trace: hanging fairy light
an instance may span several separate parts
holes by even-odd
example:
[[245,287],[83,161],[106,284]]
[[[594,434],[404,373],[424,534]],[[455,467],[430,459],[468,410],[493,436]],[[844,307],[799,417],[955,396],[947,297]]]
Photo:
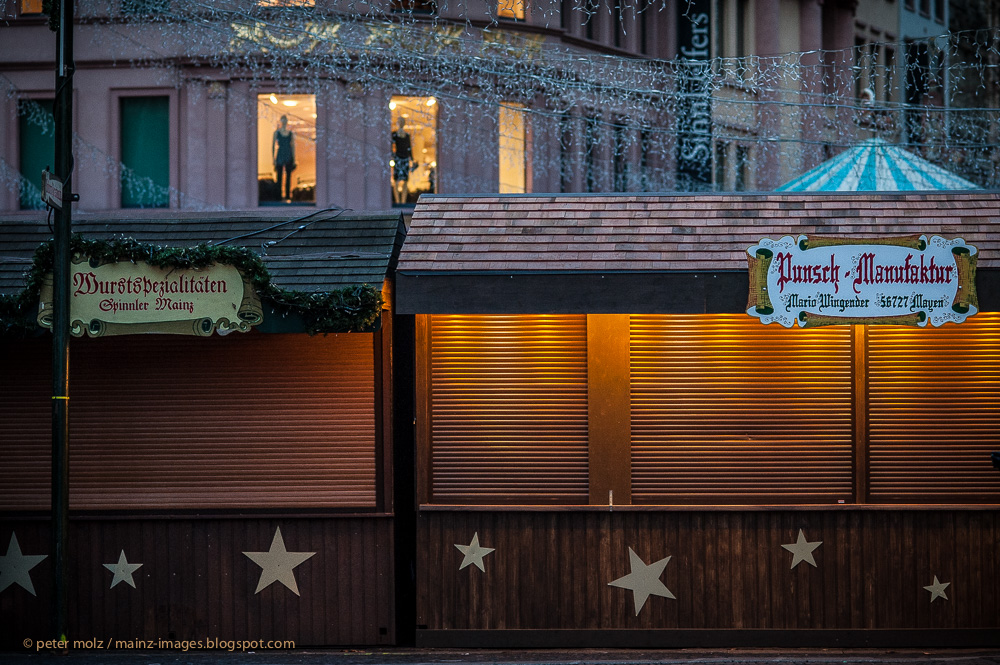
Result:
[[[421,98],[436,109],[442,150],[460,152],[474,145],[485,161],[497,159],[498,143],[481,141],[486,127],[498,132],[498,109],[504,104],[520,105],[535,135],[553,143],[553,148],[532,154],[532,171],[537,181],[559,182],[569,161],[575,170],[594,169],[593,190],[670,191],[683,186],[676,178],[678,119],[688,94],[679,83],[683,62],[596,53],[527,31],[496,16],[496,6],[448,0],[436,3],[436,13],[421,13],[427,2],[339,3],[337,12],[304,0],[159,2],[155,13],[126,13],[116,0],[83,0],[78,11],[95,49],[156,75],[160,84],[186,89],[191,96],[211,95],[211,85],[220,80],[250,81],[250,94],[227,90],[227,111],[257,122],[259,93],[275,105],[290,105],[284,96],[309,94],[325,99],[324,111],[346,120],[344,127],[371,124],[371,110],[360,98],[397,95]],[[793,175],[873,135],[903,145],[983,186],[1000,188],[1000,34],[983,29],[920,41],[930,55],[925,62],[887,67],[868,50],[855,49],[709,60],[702,90],[712,100],[712,145],[739,145],[758,164],[776,164]],[[866,104],[854,96],[860,70],[879,80],[919,79],[926,93],[919,104],[901,103],[898,95]],[[320,138],[329,154],[359,153],[367,163],[384,164],[388,141],[340,134],[334,126]],[[586,23],[599,4],[574,0],[530,7],[532,21]],[[496,178],[474,173],[441,173],[438,177],[442,191],[496,192]],[[77,162],[119,178],[121,163],[77,136]],[[15,166],[2,162],[0,178],[9,189],[24,186]],[[629,12],[659,12],[670,3],[623,5]],[[23,105],[28,123],[47,124],[46,112]],[[8,76],[0,75],[0,85],[8,98],[23,98]],[[212,207],[171,189],[182,208]],[[903,55],[906,44],[880,44]],[[557,14],[560,7],[569,9],[568,19]],[[722,153],[708,157],[721,165]]]

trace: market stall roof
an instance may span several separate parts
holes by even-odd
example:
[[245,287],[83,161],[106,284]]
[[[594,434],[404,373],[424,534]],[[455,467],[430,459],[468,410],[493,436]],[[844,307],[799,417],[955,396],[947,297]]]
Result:
[[[325,210],[305,214],[215,213],[143,212],[142,216],[124,216],[116,218],[75,217],[71,230],[89,239],[104,240],[127,237],[149,245],[185,248],[204,243],[248,248],[261,256],[276,285],[285,289],[308,292],[325,292],[349,286],[367,284],[380,288],[393,269],[406,231],[400,213],[361,214]],[[15,294],[24,288],[24,277],[36,248],[53,235],[43,216],[21,217],[0,221],[0,293]]]
[[397,313],[655,313],[744,312],[748,293],[746,249],[763,238],[803,234],[872,237],[920,234],[961,237],[979,249],[979,289],[981,310],[1000,310],[1000,193],[879,194],[662,195],[542,195],[422,196],[415,209],[397,270]]
[[781,192],[837,191],[842,192],[879,191],[885,192],[967,190],[980,189],[977,185],[898,146],[890,144],[880,138],[871,138],[857,145],[777,188]]

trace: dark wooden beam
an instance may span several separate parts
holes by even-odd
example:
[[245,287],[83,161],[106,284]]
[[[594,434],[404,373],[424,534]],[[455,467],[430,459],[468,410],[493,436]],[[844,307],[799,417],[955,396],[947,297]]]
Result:
[[399,313],[407,314],[438,313],[492,314],[569,313],[737,313],[745,311],[749,287],[748,275],[744,272],[678,273],[570,273],[413,274],[398,273],[396,282]]
[[[576,273],[498,273],[397,273],[398,314],[468,314],[595,313],[745,313],[749,287],[747,271]],[[980,312],[1000,312],[1000,270],[979,268],[976,281]]]

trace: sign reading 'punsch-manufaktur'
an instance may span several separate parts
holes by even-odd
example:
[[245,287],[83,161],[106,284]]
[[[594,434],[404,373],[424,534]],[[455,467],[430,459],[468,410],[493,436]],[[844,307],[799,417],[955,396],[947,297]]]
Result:
[[[70,283],[70,320],[72,333],[78,336],[86,333],[95,336],[147,333],[163,333],[205,336],[217,331],[222,334],[236,331],[245,332],[262,321],[262,308],[253,287],[235,266],[214,264],[200,269],[162,268],[142,262],[133,263],[128,261],[95,265],[85,257],[77,257],[71,266]],[[52,324],[52,281],[47,281],[41,288],[38,323],[48,329]]]
[[797,323],[802,327],[849,323],[927,325],[939,326],[947,322],[960,323],[978,311],[975,283],[977,249],[960,239],[948,240],[941,237],[871,238],[867,239],[809,238],[803,235],[796,238],[785,236],[778,240],[764,239],[747,250],[750,279],[750,290],[747,313],[766,324],[775,322],[789,328]]

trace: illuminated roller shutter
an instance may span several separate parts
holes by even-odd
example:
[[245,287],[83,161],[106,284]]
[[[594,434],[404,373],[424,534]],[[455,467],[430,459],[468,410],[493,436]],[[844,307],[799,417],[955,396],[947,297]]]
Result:
[[850,326],[805,330],[766,326],[744,315],[635,315],[631,317],[631,394],[633,501],[637,503],[743,504],[762,502],[788,503],[852,501],[852,354]]
[[[152,509],[326,507],[370,507],[375,505],[374,383],[372,334],[322,336],[234,334],[203,339],[163,335],[74,340],[71,346],[70,423],[70,496],[73,509]],[[50,346],[39,342],[19,343],[9,356],[14,369],[0,380],[0,455],[0,509],[49,509],[50,440]]]
[[918,328],[869,326],[870,493],[873,502],[931,502],[994,503],[1000,501],[1000,472],[993,468],[989,453],[1000,449],[1000,313],[977,314],[959,325],[947,324],[939,328]]
[[588,503],[587,394],[586,316],[436,316],[431,317],[431,398],[432,502],[448,504],[476,503],[481,504]]

